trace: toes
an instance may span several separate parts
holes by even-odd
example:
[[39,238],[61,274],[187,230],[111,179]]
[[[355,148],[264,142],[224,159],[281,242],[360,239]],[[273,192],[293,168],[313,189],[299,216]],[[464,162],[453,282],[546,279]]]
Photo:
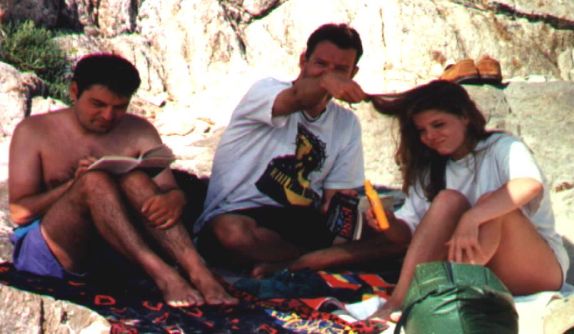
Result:
[[400,320],[402,313],[401,311],[396,311],[391,313],[389,319],[393,322],[398,323],[399,319]]
[[238,304],[238,299],[226,294],[221,296],[220,295],[217,299],[218,301],[218,305],[234,305]]
[[172,300],[166,301],[167,304],[172,307],[177,308],[181,308],[195,306],[202,306],[205,302],[203,298],[199,295],[195,294],[191,294],[186,297],[187,298],[182,299]]
[[183,300],[170,300],[172,301],[167,301],[167,304],[172,307],[175,308],[181,308],[185,307],[194,306],[194,303],[190,303],[189,301]]
[[240,301],[236,298],[230,296],[226,296],[228,297],[224,298],[224,304],[227,305],[237,305],[239,302]]
[[219,292],[206,298],[209,305],[235,305],[238,303],[238,299],[233,297],[229,295],[225,292]]
[[206,303],[205,302],[204,298],[203,298],[199,295],[195,295],[197,296],[191,296],[187,299],[193,299],[195,303],[195,305],[200,306],[201,306]]
[[210,297],[209,299],[208,297],[207,303],[210,305],[219,305],[223,304],[223,300],[221,298],[217,297]]

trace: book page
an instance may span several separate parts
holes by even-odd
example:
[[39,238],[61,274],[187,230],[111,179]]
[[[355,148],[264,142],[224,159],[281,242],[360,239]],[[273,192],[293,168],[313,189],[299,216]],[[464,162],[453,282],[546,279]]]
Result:
[[163,144],[145,152],[136,158],[127,156],[107,155],[100,158],[89,167],[88,170],[95,170],[93,169],[103,170],[115,174],[123,174],[137,168],[142,169],[151,176],[155,176],[164,169],[170,166],[170,165],[175,159],[175,158],[170,148]]
[[140,162],[139,158],[135,158],[126,156],[105,156],[92,163],[88,168],[88,170],[103,170],[109,172],[113,174],[122,174],[127,172],[137,167]]

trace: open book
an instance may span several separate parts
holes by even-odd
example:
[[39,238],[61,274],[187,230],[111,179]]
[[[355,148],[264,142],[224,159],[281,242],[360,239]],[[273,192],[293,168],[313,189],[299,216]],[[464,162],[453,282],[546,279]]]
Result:
[[175,159],[175,158],[170,148],[163,144],[142,153],[137,157],[109,155],[102,157],[93,163],[88,168],[88,170],[103,170],[115,174],[123,174],[136,169],[141,169],[143,170],[152,176],[154,176],[169,166]]

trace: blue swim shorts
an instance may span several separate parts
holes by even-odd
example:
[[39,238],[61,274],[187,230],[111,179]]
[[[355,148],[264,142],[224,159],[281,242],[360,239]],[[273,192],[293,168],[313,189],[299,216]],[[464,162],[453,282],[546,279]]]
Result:
[[83,275],[72,273],[65,270],[60,264],[49,248],[41,232],[40,223],[39,219],[28,225],[16,228],[10,237],[10,239],[14,246],[13,261],[13,265],[17,270],[31,273],[42,276],[48,276],[63,279],[78,279],[83,277]]

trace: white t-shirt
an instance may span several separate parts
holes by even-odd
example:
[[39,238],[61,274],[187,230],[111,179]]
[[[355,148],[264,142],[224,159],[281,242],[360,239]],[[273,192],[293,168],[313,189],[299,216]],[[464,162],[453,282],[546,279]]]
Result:
[[317,119],[311,119],[301,111],[286,116],[272,117],[272,107],[276,97],[282,91],[291,87],[291,83],[268,78],[256,82],[250,89],[236,108],[216,150],[203,214],[194,225],[194,233],[199,232],[206,222],[216,215],[235,210],[266,205],[279,206],[298,205],[319,207],[324,189],[346,189],[360,187],[364,179],[364,167],[360,125],[355,114],[333,102],[329,102],[325,111]]
[[[457,161],[449,160],[446,167],[446,188],[456,190],[465,195],[472,207],[483,194],[494,191],[506,184],[509,180],[526,177],[534,179],[544,184],[544,192],[521,209],[535,226],[537,230],[550,246],[554,252],[562,268],[565,277],[569,264],[569,260],[561,238],[555,230],[555,223],[549,195],[545,180],[533,156],[527,146],[517,138],[504,133],[496,133],[477,144],[475,156],[471,154]],[[396,213],[396,217],[406,222],[413,233],[430,206],[423,193],[418,185],[409,189],[409,195],[404,204]]]

